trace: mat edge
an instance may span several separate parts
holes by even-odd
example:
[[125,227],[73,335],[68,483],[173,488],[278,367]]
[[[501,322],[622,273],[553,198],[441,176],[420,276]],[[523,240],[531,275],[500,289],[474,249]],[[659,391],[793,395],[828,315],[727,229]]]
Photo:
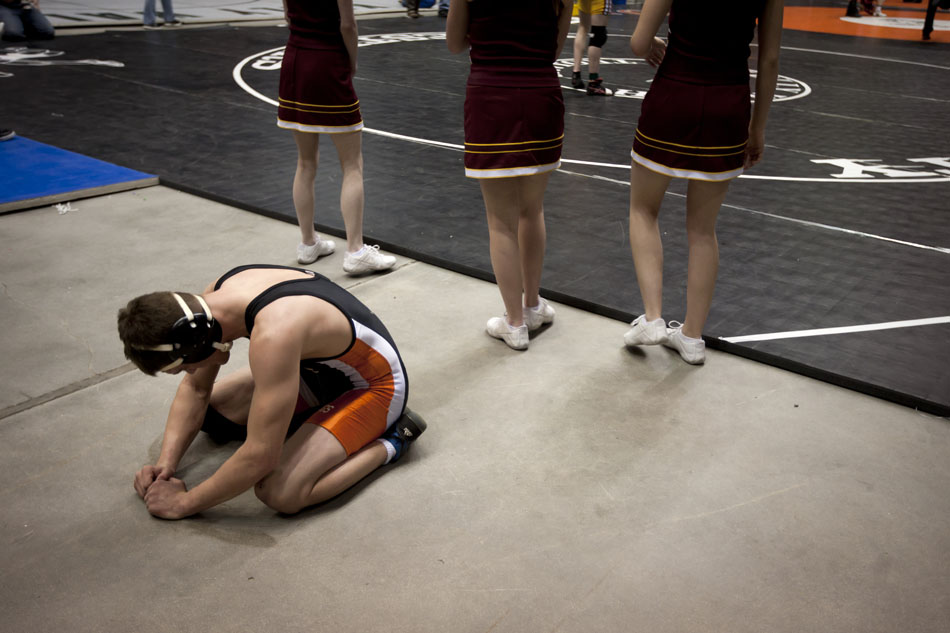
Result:
[[[704,341],[710,348],[860,393],[950,420],[950,406],[828,371],[710,336],[703,336]],[[374,238],[366,235],[367,242],[378,243],[384,250],[428,264],[485,281],[495,282],[494,275],[478,268],[463,265]],[[296,219],[274,211],[201,190],[195,187],[160,178],[160,184],[190,194],[274,219],[296,225]],[[617,309],[604,306],[557,291],[551,290],[542,286],[540,290],[544,297],[571,307],[626,323],[631,322],[636,315]],[[314,224],[318,230],[342,238],[346,236],[342,230],[324,225]]]

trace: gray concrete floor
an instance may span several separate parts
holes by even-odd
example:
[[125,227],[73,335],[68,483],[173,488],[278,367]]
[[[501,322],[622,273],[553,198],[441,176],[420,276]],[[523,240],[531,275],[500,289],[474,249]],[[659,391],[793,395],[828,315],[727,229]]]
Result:
[[[342,275],[340,253],[312,266],[348,287],[380,315],[400,345],[411,380],[411,404],[431,425],[404,461],[382,469],[336,500],[293,517],[277,516],[248,493],[192,519],[170,523],[150,518],[131,486],[134,471],[156,457],[176,378],[149,378],[128,368],[115,332],[115,311],[135,294],[160,289],[198,290],[232,265],[257,262],[293,264],[296,227],[159,187],[80,201],[65,215],[49,207],[0,217],[0,348],[4,360],[0,369],[0,600],[3,631],[164,631],[703,632],[946,632],[950,618],[950,423],[941,419],[735,357],[710,351],[705,367],[690,367],[665,348],[625,351],[620,323],[560,305],[555,325],[534,338],[529,352],[515,353],[483,333],[484,320],[502,310],[495,286],[407,259],[388,275],[353,280]],[[233,450],[198,440],[179,473],[192,485],[210,474]],[[246,344],[231,356],[236,369],[246,360]]]

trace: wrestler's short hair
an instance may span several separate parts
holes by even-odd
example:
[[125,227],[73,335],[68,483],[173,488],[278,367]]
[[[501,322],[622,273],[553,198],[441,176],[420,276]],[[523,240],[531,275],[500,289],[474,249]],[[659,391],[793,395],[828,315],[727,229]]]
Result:
[[[167,355],[153,353],[149,348],[161,345],[170,339],[173,327],[182,314],[182,310],[172,292],[152,292],[135,298],[118,312],[118,332],[124,346],[125,357],[136,365],[140,370],[149,375],[154,375],[168,363]],[[183,293],[187,297],[191,296]]]

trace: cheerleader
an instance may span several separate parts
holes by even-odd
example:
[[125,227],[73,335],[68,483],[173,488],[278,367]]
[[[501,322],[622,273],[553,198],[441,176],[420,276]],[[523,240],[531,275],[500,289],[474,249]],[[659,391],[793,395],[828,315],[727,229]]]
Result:
[[[731,180],[762,159],[765,124],[776,86],[784,0],[733,0],[729,2],[709,2],[705,0],[646,0],[630,43],[633,51],[659,69],[643,103],[632,149],[630,213],[630,237],[637,278],[645,313],[634,320],[624,339],[627,346],[663,344],[676,350],[687,363],[702,364],[706,356],[702,334],[713,296],[718,267],[718,247],[715,230],[716,219]],[[686,322],[666,324],[662,317],[662,276],[663,254],[657,218],[666,189],[673,177],[687,179],[687,229],[689,248]],[[754,109],[750,103],[748,60],[752,38],[758,33],[758,57]],[[669,13],[669,45],[655,35]]]
[[559,167],[563,137],[564,107],[558,75],[552,65],[562,48],[570,25],[572,0],[455,0],[450,7],[445,35],[450,52],[458,53],[470,48],[471,64],[464,109],[465,175],[479,180],[486,207],[492,266],[506,311],[504,316],[489,319],[486,333],[505,342],[511,349],[527,350],[530,332],[554,320],[555,310],[538,294],[546,240],[543,210],[543,198],[550,172]]
[[278,127],[292,130],[299,153],[293,187],[293,198],[302,238],[297,248],[297,261],[302,264],[313,263],[318,257],[334,253],[334,241],[319,238],[314,231],[314,185],[318,163],[320,134],[328,134],[334,143],[342,169],[341,208],[347,239],[347,248],[342,268],[351,275],[390,269],[397,259],[380,253],[377,246],[364,245],[362,233],[364,199],[361,142],[362,118],[352,79],[356,71],[358,34],[351,0],[284,0],[285,17],[291,30],[281,65],[279,92]]

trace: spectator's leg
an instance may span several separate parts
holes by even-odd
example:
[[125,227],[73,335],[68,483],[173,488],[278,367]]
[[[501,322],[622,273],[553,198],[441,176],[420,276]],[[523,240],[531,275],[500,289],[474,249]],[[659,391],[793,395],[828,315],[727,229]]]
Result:
[[53,39],[55,35],[55,30],[45,15],[38,9],[34,9],[23,11],[23,25],[29,38],[31,39],[44,40]]
[[2,39],[6,41],[16,42],[25,40],[24,26],[19,15],[20,10],[15,10],[0,6],[0,20],[4,25]]
[[575,36],[573,47],[573,57],[574,61],[573,68],[573,73],[580,73],[584,53],[587,51],[591,24],[591,17],[589,13],[579,12],[579,21]]
[[[590,45],[587,50],[589,63],[589,71],[595,79],[599,74],[599,66],[603,47]],[[600,14],[591,16],[591,26],[605,27],[608,23],[609,16]]]
[[927,10],[922,34],[923,40],[929,40],[931,36],[931,32],[933,31],[933,26],[938,5],[940,0],[930,0]]
[[156,26],[155,0],[145,0],[143,15],[143,24],[146,26]]
[[171,23],[176,21],[175,15],[173,7],[172,0],[162,0],[163,14],[163,19],[164,23]]

